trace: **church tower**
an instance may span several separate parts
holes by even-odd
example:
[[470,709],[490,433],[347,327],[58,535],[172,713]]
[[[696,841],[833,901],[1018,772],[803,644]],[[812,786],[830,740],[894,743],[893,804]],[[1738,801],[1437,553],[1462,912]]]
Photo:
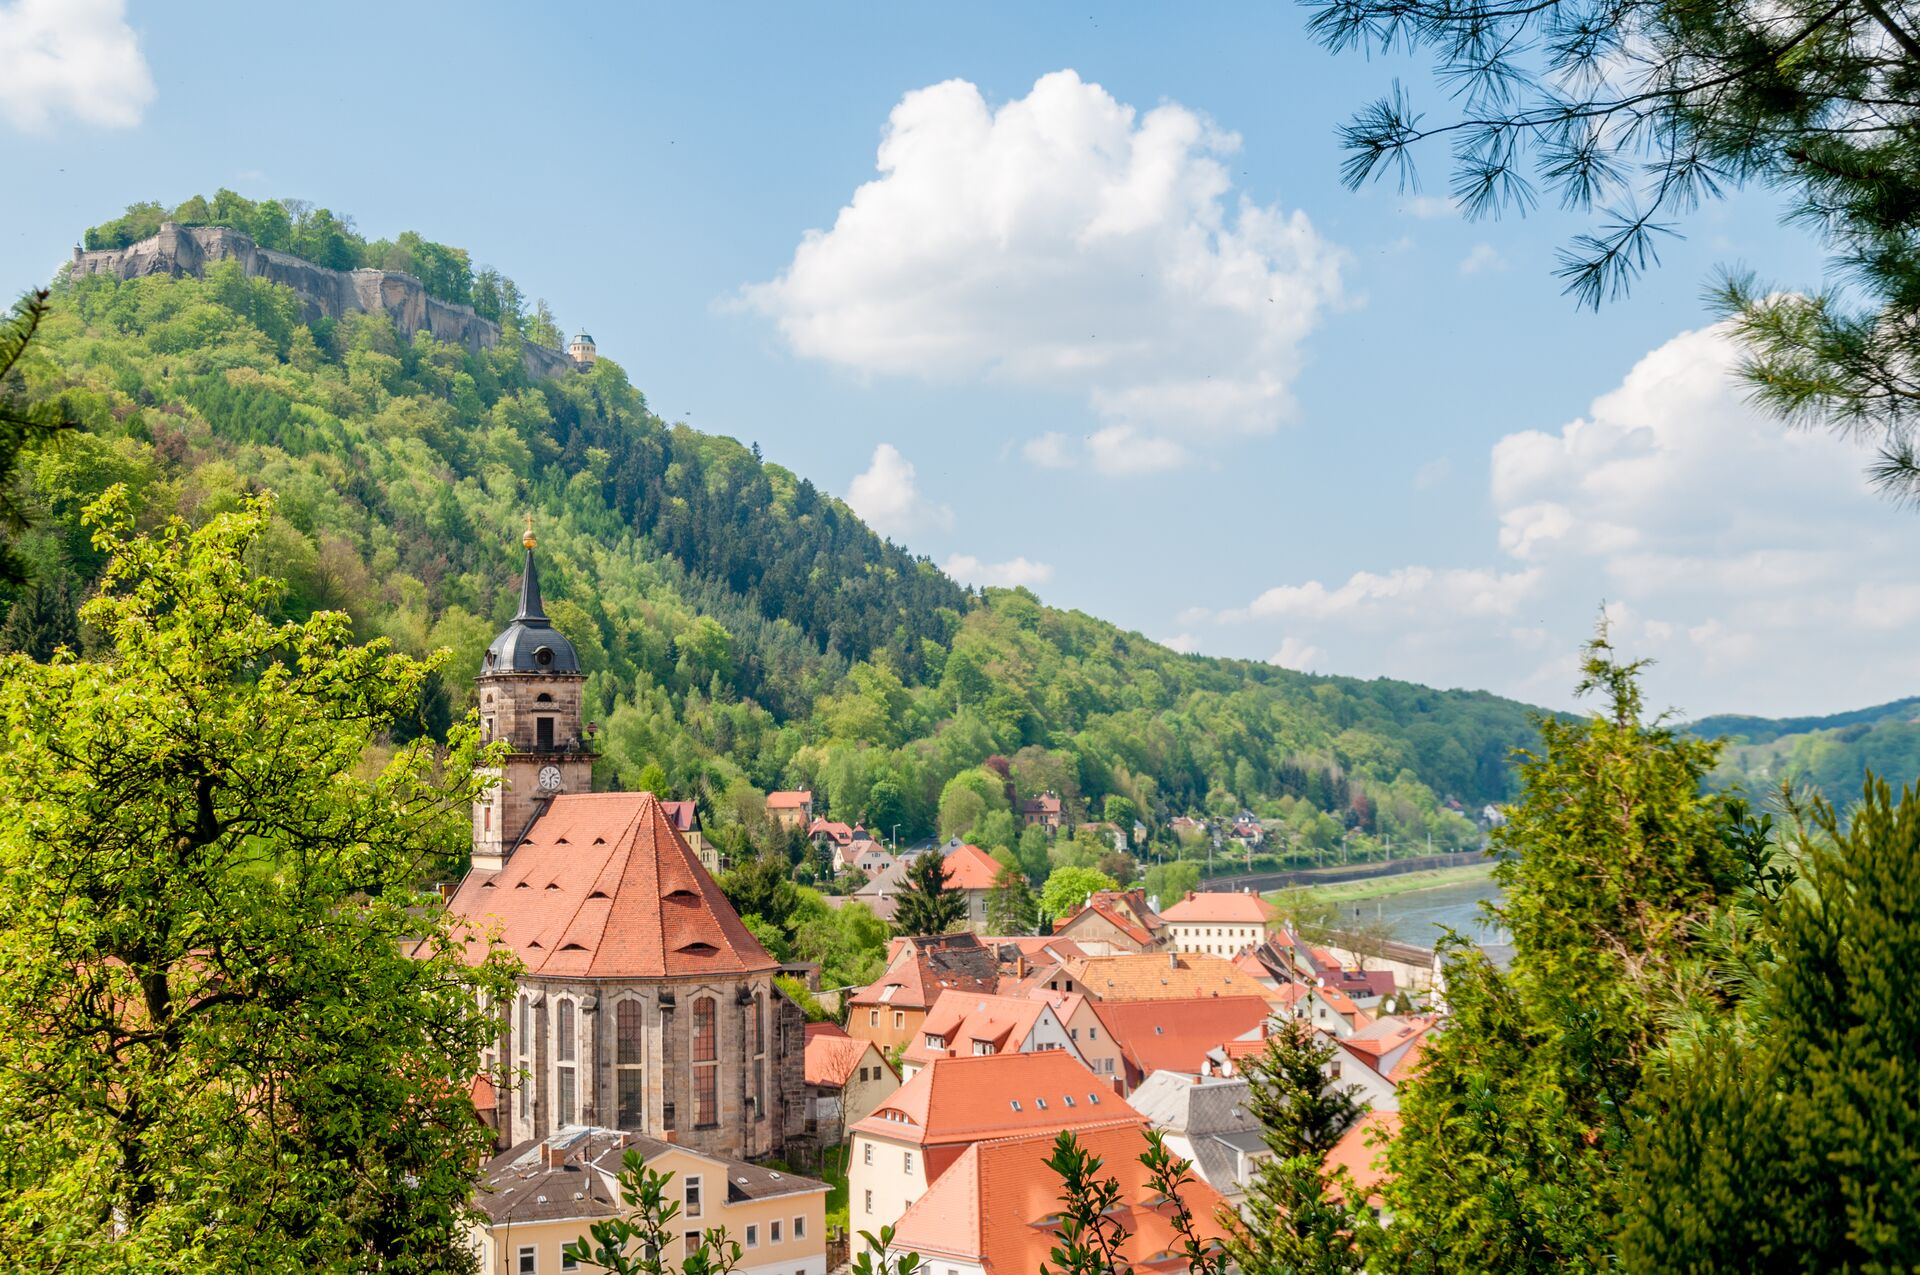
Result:
[[530,516],[523,540],[525,556],[518,613],[487,649],[477,680],[483,739],[507,741],[510,751],[497,774],[501,782],[474,802],[472,868],[484,872],[499,871],[531,824],[557,794],[590,792],[593,754],[583,728],[582,695],[584,679],[576,651],[568,639],[553,628],[543,610],[534,554],[536,544]]

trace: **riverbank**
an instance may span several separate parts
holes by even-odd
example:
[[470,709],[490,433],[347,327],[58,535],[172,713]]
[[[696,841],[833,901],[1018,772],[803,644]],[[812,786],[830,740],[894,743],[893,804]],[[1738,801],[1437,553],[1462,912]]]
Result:
[[1318,904],[1338,904],[1377,899],[1420,891],[1480,882],[1488,878],[1494,865],[1490,860],[1475,863],[1320,885],[1302,885],[1267,893],[1270,899],[1284,895],[1299,896]]

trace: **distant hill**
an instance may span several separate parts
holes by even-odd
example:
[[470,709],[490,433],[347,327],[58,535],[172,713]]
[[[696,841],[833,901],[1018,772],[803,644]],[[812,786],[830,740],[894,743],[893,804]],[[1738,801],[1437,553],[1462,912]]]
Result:
[[1869,771],[1895,785],[1920,781],[1920,697],[1910,697],[1869,708],[1823,716],[1777,719],[1721,714],[1686,725],[1687,732],[1706,738],[1725,738],[1729,745],[1713,780],[1719,786],[1739,785],[1755,791],[1775,787],[1784,780],[1815,788],[1842,805],[1856,797]]
[[465,252],[404,235],[393,245],[367,243],[300,205],[254,205],[227,192],[170,210],[147,204],[86,236],[102,252],[136,239],[157,221],[234,223],[282,250],[329,244],[329,268],[432,269],[434,295],[477,305],[501,331],[487,349],[401,329],[378,310],[320,315],[288,286],[209,259],[195,274],[65,278],[30,377],[34,389],[58,398],[84,431],[39,458],[30,475],[42,522],[24,546],[41,568],[32,596],[0,597],[5,642],[30,651],[71,629],[71,610],[101,566],[80,526],[80,508],[110,482],[126,482],[149,523],[174,512],[195,519],[230,505],[241,491],[268,487],[278,493],[281,521],[261,565],[284,578],[288,614],[333,607],[411,653],[450,646],[456,657],[413,728],[437,733],[468,705],[480,651],[513,610],[521,515],[531,510],[553,619],[574,638],[589,674],[587,715],[599,724],[600,783],[652,786],[701,801],[721,837],[757,822],[760,793],[809,786],[841,820],[860,819],[909,839],[933,833],[956,785],[984,791],[983,809],[954,798],[948,814],[977,820],[989,844],[1009,837],[1000,789],[980,777],[1006,776],[1019,795],[1051,787],[1097,819],[1110,795],[1150,815],[1246,807],[1286,820],[1301,844],[1324,844],[1349,829],[1437,846],[1473,843],[1469,812],[1510,793],[1509,753],[1536,739],[1529,706],[1484,693],[1305,675],[1262,663],[1183,655],[1085,614],[1045,606],[1027,591],[969,591],[922,558],[873,534],[843,503],[752,447],[666,422],[614,361],[541,378],[521,355],[530,340],[553,343],[545,312],[529,315],[496,271],[472,272]]

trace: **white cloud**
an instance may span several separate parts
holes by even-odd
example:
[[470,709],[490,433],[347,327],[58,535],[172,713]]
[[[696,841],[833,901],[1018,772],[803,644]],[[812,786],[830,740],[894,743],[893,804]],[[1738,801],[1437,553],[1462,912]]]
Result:
[[1190,633],[1183,632],[1165,639],[1160,644],[1171,650],[1185,654],[1196,653],[1199,649],[1199,640]]
[[[1493,522],[1481,565],[1401,566],[1355,573],[1344,581],[1282,583],[1212,619],[1242,626],[1251,640],[1317,646],[1346,672],[1400,676],[1445,685],[1483,686],[1539,702],[1566,704],[1574,681],[1572,658],[1604,604],[1617,643],[1628,654],[1655,657],[1649,702],[1693,713],[1739,710],[1766,713],[1829,711],[1884,701],[1920,688],[1920,651],[1910,639],[1920,615],[1920,585],[1914,584],[1916,517],[1874,496],[1863,481],[1864,450],[1823,432],[1793,431],[1752,407],[1734,373],[1738,353],[1721,330],[1683,332],[1644,357],[1579,417],[1557,428],[1510,433],[1490,449],[1488,473]],[[1190,607],[1181,627],[1196,631],[1209,612]]]
[[139,123],[156,90],[136,35],[126,21],[124,0],[16,0],[11,4],[0,2],[0,116],[20,131],[43,132],[63,114],[91,125],[128,128]]
[[1278,666],[1303,672],[1313,671],[1315,667],[1324,657],[1324,652],[1318,647],[1301,641],[1288,635],[1282,641],[1280,648],[1270,657],[1269,662]]
[[1023,556],[996,563],[988,563],[970,554],[953,554],[942,565],[942,570],[961,582],[977,586],[1031,587],[1045,583],[1052,578],[1053,568],[1049,564],[1031,561]]
[[918,529],[951,526],[952,510],[926,500],[918,489],[915,468],[892,443],[880,443],[875,447],[868,468],[850,481],[845,501],[870,527],[884,535],[897,537]]
[[1445,483],[1452,477],[1452,464],[1447,458],[1441,457],[1429,461],[1420,466],[1413,477],[1413,486],[1418,490],[1427,490]]
[[[1141,113],[1069,70],[1043,75],[1025,97],[992,107],[973,84],[956,79],[908,93],[892,111],[877,156],[878,176],[857,189],[829,229],[808,231],[779,277],[743,290],[744,303],[771,318],[795,352],[861,372],[953,378],[984,376],[1082,394],[1102,424],[1086,445],[1093,464],[1112,473],[1150,472],[1179,462],[1195,440],[1271,430],[1289,413],[1299,345],[1340,295],[1340,252],[1322,240],[1303,214],[1235,195],[1224,157],[1238,148],[1238,137],[1172,102]],[[1056,434],[1040,452],[1062,464],[1072,453]]]
[[1507,267],[1505,260],[1493,245],[1483,242],[1475,245],[1457,266],[1460,274],[1469,276],[1485,272],[1503,270]]
[[1031,463],[1048,468],[1068,468],[1074,463],[1072,445],[1065,435],[1056,431],[1051,431],[1028,440],[1022,447],[1022,456]]
[[1460,209],[1453,198],[1416,194],[1404,198],[1401,203],[1401,210],[1419,219],[1432,219],[1457,215]]

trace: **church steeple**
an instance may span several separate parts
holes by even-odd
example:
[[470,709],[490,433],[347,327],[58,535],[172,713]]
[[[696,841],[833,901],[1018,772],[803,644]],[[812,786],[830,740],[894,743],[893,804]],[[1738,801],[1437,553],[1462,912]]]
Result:
[[523,544],[525,551],[519,610],[514,618],[515,622],[537,621],[542,624],[550,623],[544,614],[534,553],[537,542],[533,529],[531,513],[526,516],[526,525],[523,537]]

